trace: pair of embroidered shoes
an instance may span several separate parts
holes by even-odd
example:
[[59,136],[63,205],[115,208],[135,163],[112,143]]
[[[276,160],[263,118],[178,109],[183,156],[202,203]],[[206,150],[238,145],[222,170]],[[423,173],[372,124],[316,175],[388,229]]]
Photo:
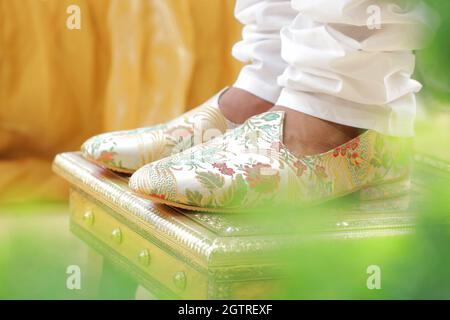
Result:
[[370,130],[353,140],[335,149],[320,155],[297,157],[290,152],[283,143],[284,112],[267,112],[251,118],[241,126],[234,126],[223,116],[218,107],[219,94],[200,107],[164,125],[134,130],[104,134],[90,139],[82,147],[83,156],[114,171],[133,174],[129,182],[131,189],[153,201],[189,210],[215,212],[244,212],[283,206],[306,206],[353,194],[359,194],[361,207],[400,210],[407,206],[410,176],[409,154],[410,140],[388,137]]

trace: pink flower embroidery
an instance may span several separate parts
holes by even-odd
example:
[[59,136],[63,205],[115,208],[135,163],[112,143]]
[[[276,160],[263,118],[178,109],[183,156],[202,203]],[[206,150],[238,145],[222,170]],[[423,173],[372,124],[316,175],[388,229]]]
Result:
[[355,153],[352,154],[350,159],[352,164],[356,166],[358,166],[362,163],[362,159],[359,155],[359,154],[355,152]]
[[274,141],[273,143],[272,141],[271,148],[277,151],[280,151],[283,147],[283,143],[282,145],[281,141]]
[[228,168],[226,164],[224,163],[216,163],[212,165],[214,166],[213,167],[217,169],[224,175],[233,176],[235,172],[232,168]]
[[104,152],[106,151],[102,152],[99,158],[98,157],[98,161],[105,162],[109,162],[114,160],[114,155],[116,155],[112,152]]
[[340,154],[340,148],[337,148],[334,150],[333,157],[337,158]]
[[333,153],[333,157],[338,158],[336,157],[343,156],[348,156],[350,157],[354,154],[350,152],[353,151],[354,151],[360,146],[360,142],[359,138],[357,138],[352,141],[351,141],[344,146],[339,147],[335,149]]
[[150,197],[157,198],[163,200],[167,199],[166,198],[166,196],[162,194],[150,194]]
[[175,138],[185,138],[189,137],[195,133],[191,127],[181,126],[177,126],[179,127],[174,127],[169,130],[166,131],[167,134]]

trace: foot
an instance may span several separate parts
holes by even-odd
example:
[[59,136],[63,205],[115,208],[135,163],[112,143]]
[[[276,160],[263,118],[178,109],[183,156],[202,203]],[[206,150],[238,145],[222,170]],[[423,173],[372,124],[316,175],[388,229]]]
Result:
[[269,111],[273,107],[273,103],[266,101],[244,90],[232,87],[223,94],[219,102],[219,107],[224,116],[230,121],[236,124],[242,124],[250,118],[256,115]]
[[316,118],[308,115],[285,107],[275,106],[271,111],[285,111],[284,136],[284,143],[293,154],[297,156],[303,156],[321,154],[337,147],[353,139],[362,134],[364,130],[335,123]]
[[[361,198],[373,203],[389,198],[403,198],[409,186],[408,176],[409,168],[408,161],[404,154],[408,149],[409,142],[384,136],[372,130],[368,130],[355,139],[348,141],[359,130],[322,122],[290,110],[267,112],[250,118],[245,126],[241,126],[226,133],[210,144],[201,144],[175,157],[169,157],[140,168],[130,179],[130,188],[154,201],[189,210],[212,212],[247,212],[270,209],[279,214],[283,206],[296,206],[300,208],[357,192]],[[318,154],[313,157],[295,156],[282,145],[284,125],[289,147],[301,154]],[[336,146],[339,140],[343,140],[344,144]]]
[[202,105],[164,124],[132,130],[108,133],[96,136],[85,142],[82,147],[82,152],[85,158],[111,170],[126,173],[132,173],[144,165],[183,151],[195,145],[204,143],[210,139],[213,132],[215,137],[224,133],[232,127],[219,109],[219,102],[220,92]]

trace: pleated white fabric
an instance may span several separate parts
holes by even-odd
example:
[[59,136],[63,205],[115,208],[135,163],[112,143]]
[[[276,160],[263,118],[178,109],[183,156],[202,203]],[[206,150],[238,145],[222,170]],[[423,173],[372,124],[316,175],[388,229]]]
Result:
[[[415,67],[415,57],[412,51],[421,48],[435,28],[438,18],[422,1],[384,0],[298,0],[272,1],[238,0],[236,12],[241,21],[247,24],[244,30],[244,40],[235,47],[235,56],[242,61],[251,60],[251,64],[243,69],[238,85],[263,98],[259,91],[274,93],[282,90],[275,103],[322,119],[350,126],[375,130],[384,134],[396,136],[413,136],[416,109],[415,93],[420,92],[421,84],[411,78]],[[273,77],[284,66],[276,85],[273,84]],[[263,44],[268,34],[276,40]],[[275,37],[277,27],[282,26],[279,32],[280,38]],[[281,48],[281,52],[278,57],[275,52]]]
[[240,61],[250,63],[242,69],[234,87],[240,88],[252,93],[257,96],[274,103],[277,101],[282,89],[277,83],[277,79],[284,71],[288,65],[281,57],[281,36],[280,32],[283,27],[289,25],[295,18],[298,12],[292,8],[290,0],[237,0],[235,11],[236,18],[244,25],[242,40],[235,45],[233,49],[233,56]]

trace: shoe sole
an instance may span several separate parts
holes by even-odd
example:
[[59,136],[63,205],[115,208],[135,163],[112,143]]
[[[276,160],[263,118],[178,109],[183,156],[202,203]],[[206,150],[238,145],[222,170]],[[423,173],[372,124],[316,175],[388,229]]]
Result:
[[125,174],[130,175],[134,174],[137,170],[130,170],[122,169],[115,167],[109,166],[106,164],[95,159],[84,154],[82,154],[83,158],[105,169],[107,169],[117,173]]
[[205,208],[188,205],[181,204],[171,201],[165,200],[155,197],[150,196],[136,192],[133,192],[138,196],[146,199],[158,204],[161,204],[180,209],[185,210],[203,213],[218,213],[237,214],[242,213],[257,212],[257,210],[253,210],[239,211],[239,209],[232,209],[226,210],[228,209]]
[[[357,189],[346,194],[322,201],[323,202],[306,205],[301,209],[310,208],[319,205],[350,197],[359,196],[354,209],[362,213],[398,212],[403,212],[408,211],[410,206],[409,175],[406,178],[404,177],[395,180]],[[153,202],[185,210],[204,213],[225,213],[229,214],[248,213],[256,213],[262,211],[257,209],[239,211],[238,209],[205,208],[182,204],[132,191],[137,195]],[[367,196],[367,194],[372,195],[382,195],[380,196]],[[394,186],[396,191],[391,191]]]

